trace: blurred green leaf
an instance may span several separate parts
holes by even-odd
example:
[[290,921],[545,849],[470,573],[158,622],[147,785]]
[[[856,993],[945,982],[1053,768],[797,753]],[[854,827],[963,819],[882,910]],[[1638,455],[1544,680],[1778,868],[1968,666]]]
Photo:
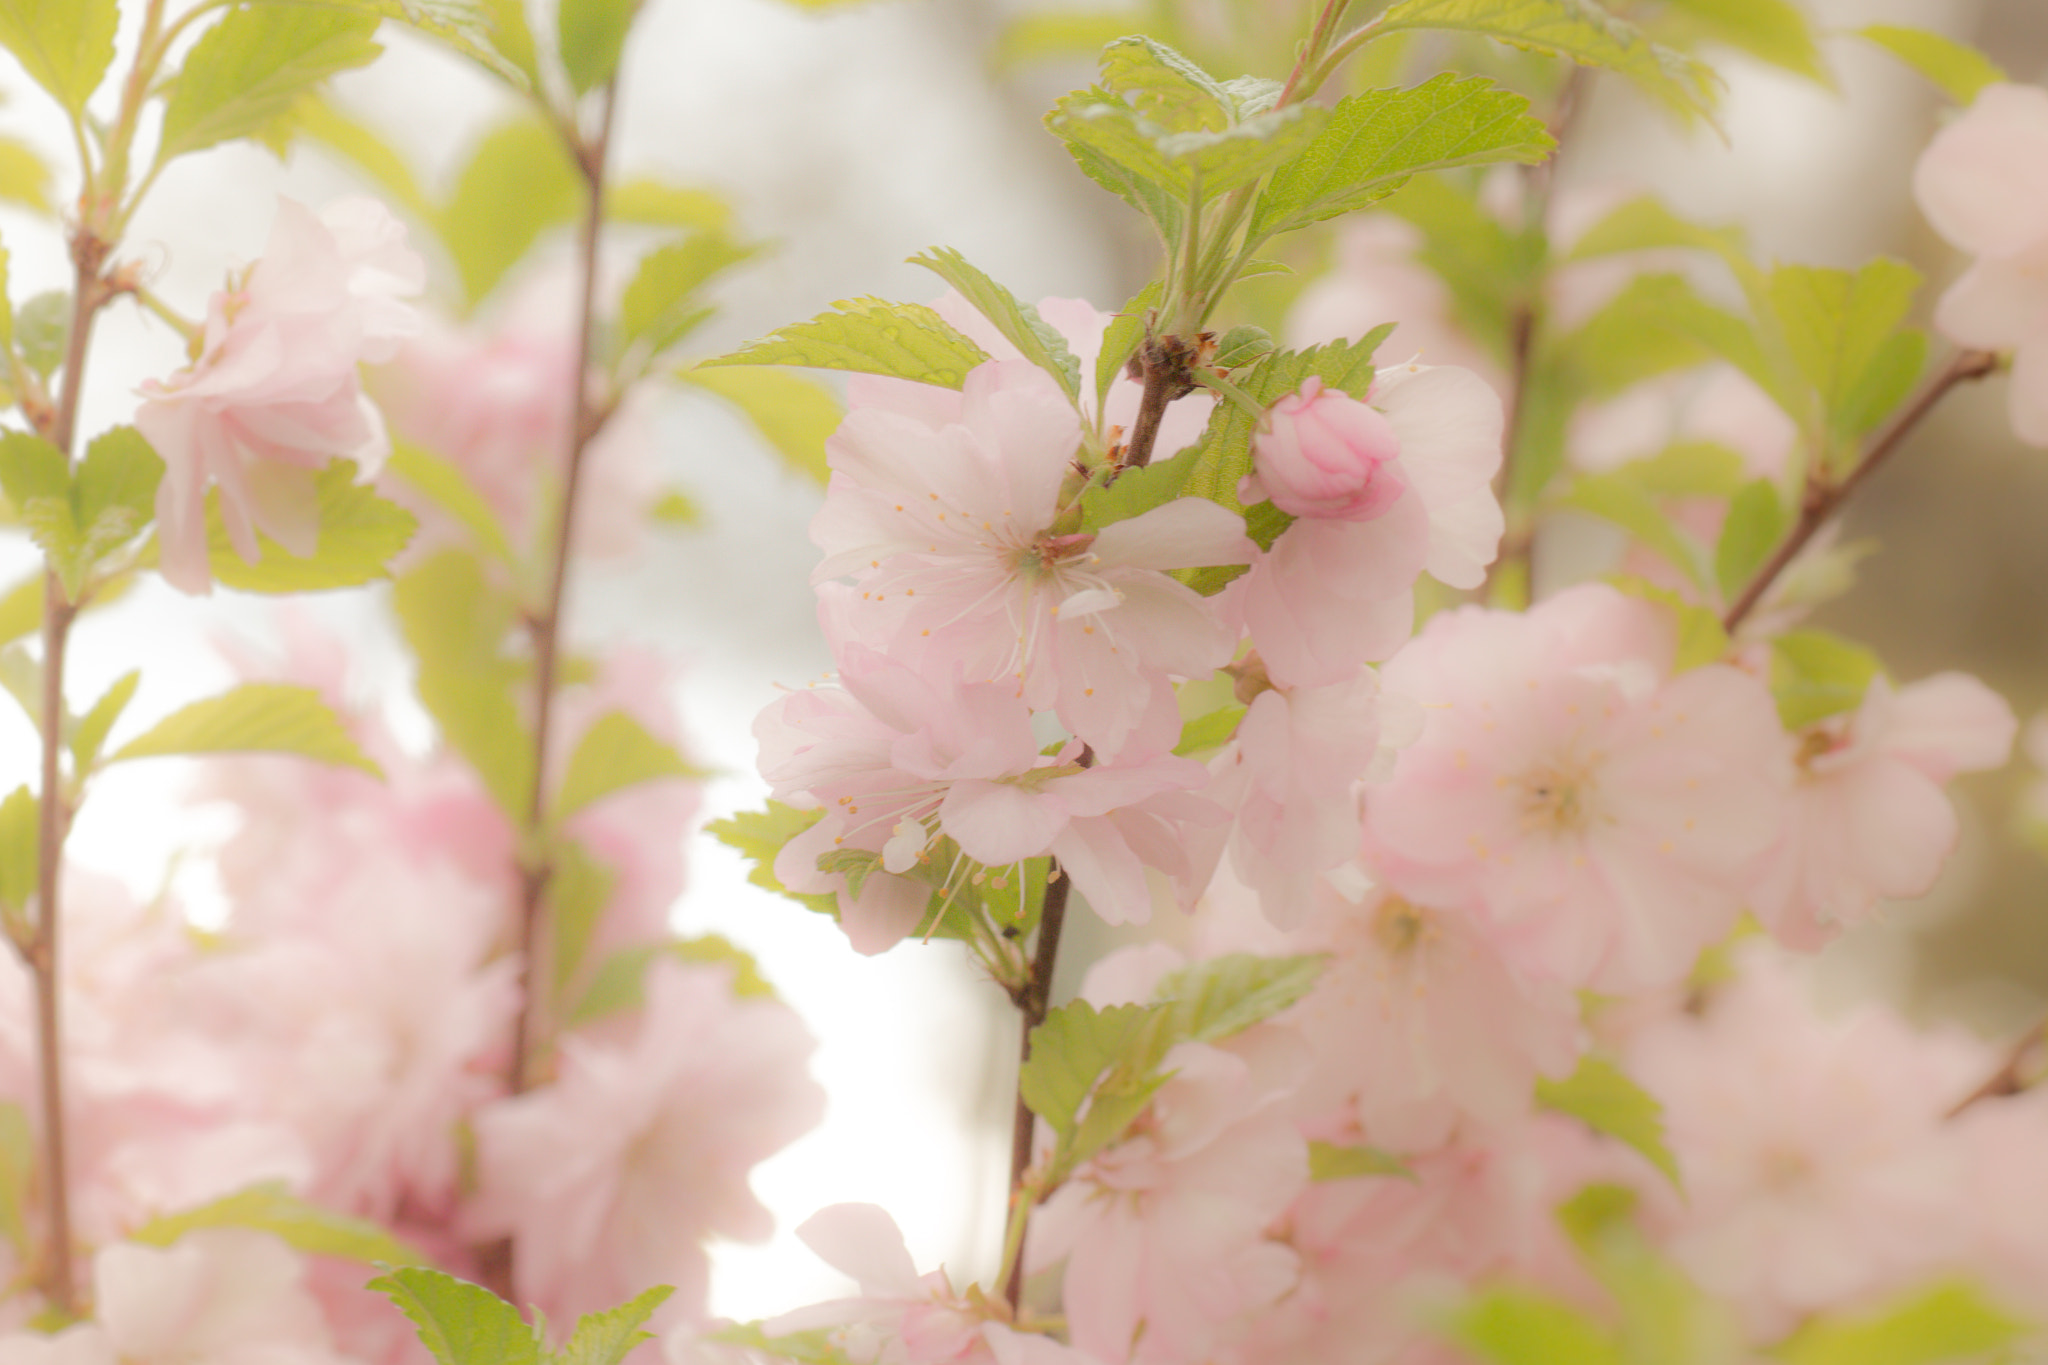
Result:
[[1538,1078],[1535,1095],[1539,1106],[1579,1119],[1597,1132],[1607,1134],[1636,1149],[1676,1185],[1681,1182],[1677,1163],[1664,1138],[1661,1104],[1610,1061],[1588,1055],[1569,1079]]
[[699,362],[698,369],[732,365],[787,365],[846,370],[883,375],[957,389],[964,385],[967,372],[991,357],[926,306],[860,297],[835,304],[836,312],[823,313],[810,322],[789,325],[732,353]]
[[692,367],[675,370],[674,377],[735,405],[793,469],[822,485],[830,478],[824,446],[843,418],[842,407],[834,393],[811,380],[770,367],[735,366],[707,369]]
[[[49,166],[32,146],[13,137],[0,136],[0,199],[46,214],[54,211],[49,195],[52,173]],[[0,331],[0,345],[6,341],[5,331]],[[4,270],[0,270],[0,281],[4,281]]]
[[0,44],[12,53],[30,77],[52,95],[75,119],[80,117],[114,57],[118,14],[115,0],[0,0]]
[[640,0],[558,0],[557,27],[559,56],[576,94],[580,96],[613,80]]
[[1770,681],[1782,723],[1790,730],[1802,729],[1828,717],[1859,708],[1871,682],[1879,675],[1882,666],[1873,651],[1831,632],[1810,628],[1785,632],[1772,639]]
[[108,734],[131,699],[139,684],[140,671],[130,671],[115,682],[79,720],[70,740],[74,774],[83,775],[91,771],[98,759]]
[[2030,1333],[2027,1325],[1999,1308],[1975,1285],[1957,1282],[1912,1291],[1872,1314],[1813,1316],[1771,1354],[1787,1365],[1941,1365],[1945,1362],[1972,1362],[2008,1349]]
[[1760,60],[1814,81],[1831,90],[1835,88],[1805,12],[1790,0],[1667,0],[1666,24],[1691,38],[1711,40],[1738,49]]
[[36,796],[25,784],[13,790],[0,804],[0,906],[12,912],[23,911],[37,893],[40,858],[39,804]]
[[249,683],[181,708],[111,755],[108,762],[122,762],[146,757],[247,752],[287,753],[354,768],[381,778],[381,770],[361,749],[315,688],[277,683]]
[[791,892],[776,877],[772,867],[785,844],[823,818],[823,811],[801,811],[772,799],[763,810],[738,812],[728,818],[708,822],[705,830],[723,843],[737,850],[752,864],[747,878],[750,883],[804,904],[808,909],[838,919],[837,896]]
[[643,342],[651,355],[677,344],[712,312],[696,298],[697,291],[717,274],[755,254],[755,248],[735,242],[716,231],[699,231],[686,238],[661,245],[643,256],[623,295],[620,312],[619,343],[622,348]]
[[388,577],[388,565],[409,542],[418,525],[413,515],[356,481],[357,468],[352,460],[333,460],[313,478],[318,505],[319,536],[315,552],[310,558],[294,555],[258,531],[258,561],[248,564],[233,548],[219,510],[219,489],[208,492],[209,567],[216,581],[229,588],[256,593],[298,593],[358,586]]
[[457,177],[452,195],[439,217],[441,235],[455,261],[468,300],[472,306],[484,299],[545,231],[574,218],[582,204],[583,186],[555,131],[538,118],[523,114],[487,132]]
[[1624,471],[1579,476],[1557,505],[1591,514],[1615,524],[1685,574],[1697,587],[1706,588],[1708,580],[1699,545],[1686,536],[1648,493]]
[[1344,1146],[1322,1141],[1311,1141],[1309,1145],[1310,1180],[1320,1182],[1361,1177],[1396,1177],[1414,1181],[1416,1177],[1412,1169],[1397,1156],[1377,1148],[1358,1146]]
[[286,115],[301,96],[333,74],[367,64],[383,50],[371,37],[381,22],[376,16],[310,6],[259,4],[233,8],[199,37],[171,82],[164,110],[158,163],[232,139],[257,135]]
[[520,670],[502,655],[503,642],[513,623],[511,605],[487,587],[479,562],[460,550],[447,550],[433,556],[401,575],[394,584],[393,603],[404,635],[417,661],[416,685],[421,702],[439,726],[444,740],[470,763],[501,810],[514,821],[526,820],[534,783],[533,740],[511,690]]
[[720,231],[729,229],[733,215],[729,204],[716,193],[692,186],[678,185],[645,176],[627,178],[606,187],[606,217],[608,221],[669,228]]
[[385,468],[423,495],[470,532],[479,547],[502,563],[511,564],[517,560],[504,528],[494,509],[465,471],[453,461],[396,438]]
[[588,727],[572,754],[549,816],[556,821],[566,820],[585,807],[634,785],[665,779],[702,780],[707,772],[684,760],[671,745],[655,736],[627,712],[615,710],[601,715]]
[[1919,72],[1960,105],[1969,106],[1986,86],[2010,81],[2006,72],[1976,48],[1940,34],[1917,28],[1875,23],[1856,30],[1858,34],[1884,48]]
[[192,1209],[153,1218],[128,1234],[128,1240],[151,1246],[168,1247],[192,1231],[214,1228],[246,1228],[268,1233],[305,1254],[342,1258],[368,1264],[419,1265],[427,1258],[392,1235],[377,1223],[340,1214],[292,1195],[282,1182],[257,1184]]
[[1715,579],[1724,600],[1734,601],[1774,551],[1785,534],[1788,514],[1778,489],[1771,480],[1759,478],[1745,485],[1732,499],[1715,550]]

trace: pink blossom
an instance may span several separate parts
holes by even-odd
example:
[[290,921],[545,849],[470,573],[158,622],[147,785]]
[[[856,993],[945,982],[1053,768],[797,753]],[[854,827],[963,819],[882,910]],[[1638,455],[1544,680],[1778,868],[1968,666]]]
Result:
[[1408,364],[1381,371],[1367,397],[1397,437],[1399,453],[1383,465],[1404,488],[1383,513],[1366,522],[1306,517],[1289,526],[1245,578],[1240,600],[1246,625],[1274,681],[1290,687],[1338,683],[1369,661],[1388,658],[1405,643],[1413,626],[1413,581],[1425,571],[1450,586],[1478,587],[1495,552],[1505,522],[1490,485],[1501,458],[1502,410],[1497,394],[1470,371]]
[[748,1170],[818,1122],[824,1095],[802,1068],[815,1044],[791,1010],[775,1000],[734,998],[727,969],[684,965],[663,958],[647,969],[646,1009],[636,1036],[616,1046],[571,1036],[561,1042],[559,1075],[551,1084],[481,1108],[475,1115],[479,1187],[464,1226],[475,1239],[509,1236],[514,1244],[517,1296],[560,1320],[613,1306],[653,1283],[675,1283],[679,1292],[663,1311],[663,1322],[703,1316],[709,1269],[702,1243],[711,1235],[758,1241],[771,1231],[770,1216],[747,1187]]
[[1452,321],[1450,293],[1439,274],[1415,261],[1423,239],[1418,228],[1389,212],[1351,214],[1336,225],[1334,268],[1310,282],[1297,299],[1286,321],[1286,336],[1295,347],[1360,337],[1382,322],[1397,322],[1389,343],[1400,354],[1411,354],[1433,365],[1450,365],[1474,371],[1496,387],[1505,380],[1491,357]]
[[1368,789],[1366,826],[1388,884],[1412,900],[1477,910],[1510,960],[1527,975],[1605,990],[1638,990],[1680,978],[1701,949],[1725,935],[1742,909],[1760,859],[1780,829],[1791,776],[1774,707],[1764,687],[1750,675],[1719,664],[1671,674],[1676,632],[1666,612],[1601,584],[1564,591],[1522,615],[1468,607],[1440,614],[1382,674],[1385,687],[1420,700],[1429,718],[1422,739],[1400,753],[1390,782]]
[[1797,779],[1786,825],[1750,906],[1785,944],[1814,949],[1840,931],[1867,918],[1878,900],[1917,896],[1929,890],[1958,839],[1957,814],[1941,789],[1957,772],[1999,767],[2009,754],[2017,723],[2006,703],[1974,678],[1947,672],[1895,692],[1883,678],[1873,680],[1858,711],[1830,718],[1811,728],[1798,740]]
[[1108,758],[1127,743],[1144,716],[1167,692],[1167,675],[1197,676],[1228,660],[1234,640],[1210,601],[1166,575],[1167,569],[1248,562],[1255,553],[1236,515],[1203,498],[1183,498],[1090,534],[1059,524],[1060,500],[1081,437],[1076,417],[1035,367],[1012,360],[976,367],[958,398],[939,390],[925,419],[877,407],[854,407],[827,446],[834,476],[811,534],[826,555],[813,581],[851,576],[860,590],[847,621],[853,635],[914,666],[943,673],[959,668],[969,683],[1008,678],[1034,709],[1056,709],[1067,727]]
[[205,492],[217,482],[229,540],[244,559],[255,562],[259,529],[296,556],[312,555],[319,539],[313,475],[335,457],[355,458],[365,476],[374,475],[389,449],[382,420],[361,390],[356,366],[388,359],[415,324],[411,309],[398,300],[423,288],[424,262],[404,243],[404,228],[375,200],[356,198],[335,202],[317,219],[300,204],[282,198],[266,251],[237,288],[212,296],[200,358],[164,382],[145,382],[134,423],[166,463],[156,508],[162,567],[166,580],[188,593],[208,591]]
[[1167,1058],[1175,1072],[1125,1141],[1089,1160],[1034,1216],[1026,1250],[1027,1265],[1040,1269],[1066,1258],[1063,1302],[1075,1346],[1106,1360],[1142,1363],[1198,1361],[1236,1318],[1273,1303],[1294,1284],[1294,1254],[1264,1233],[1299,1193],[1308,1178],[1305,1144],[1276,1102],[1281,1094],[1244,1059],[1216,1048],[1184,1043]]
[[1967,112],[1936,134],[1914,168],[1913,188],[1916,199],[1939,235],[1978,258],[1943,295],[1934,314],[1937,328],[1964,345],[2015,353],[2008,402],[2014,432],[2031,445],[2048,445],[2048,194],[2038,170],[2048,156],[2048,91],[2033,86],[1993,84],[1982,91]]
[[1759,1338],[1775,1338],[1811,1312],[1865,1301],[1956,1266],[1968,1243],[1964,1148],[1945,1116],[1996,1065],[1987,1048],[1955,1031],[1917,1035],[1890,1011],[1872,1004],[1836,1021],[1819,1018],[1789,964],[1762,952],[1744,955],[1741,977],[1716,997],[1703,1018],[1679,1014],[1637,1036],[1628,1057],[1629,1071],[1663,1104],[1666,1135],[1683,1173],[1684,1200],[1670,1198],[1660,1222],[1662,1242],[1704,1289],[1736,1305]]
[[[967,859],[993,870],[1050,853],[1100,916],[1114,923],[1144,921],[1152,903],[1144,869],[1157,867],[1192,891],[1192,865],[1183,843],[1186,823],[1220,823],[1221,811],[1187,792],[1207,779],[1199,763],[1169,755],[1083,765],[1078,741],[1049,756],[1040,751],[1027,705],[1004,683],[939,684],[912,668],[857,644],[841,648],[840,686],[792,693],[765,709],[754,725],[763,750],[761,766],[778,799],[827,812],[820,822],[785,846],[775,865],[776,877],[795,890],[840,895],[842,925],[860,950],[879,953],[914,929],[934,885],[972,874],[971,867],[941,868],[932,884],[905,876],[927,861],[941,836],[953,839]],[[864,850],[880,857],[857,897],[848,893],[843,875],[819,872],[817,859],[836,850]]]
[[1271,405],[1253,438],[1255,466],[1239,496],[1248,504],[1270,499],[1279,509],[1297,517],[1368,521],[1384,513],[1405,489],[1392,465],[1400,453],[1400,443],[1385,415],[1339,391],[1326,389],[1319,376],[1311,376],[1294,392]]

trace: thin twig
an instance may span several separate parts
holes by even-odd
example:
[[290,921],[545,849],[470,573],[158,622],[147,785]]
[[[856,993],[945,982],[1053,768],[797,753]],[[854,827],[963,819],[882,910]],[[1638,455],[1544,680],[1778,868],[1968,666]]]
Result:
[[[1061,874],[1056,860],[1049,871],[1030,977],[1015,999],[1021,1016],[1019,1055],[1020,1077],[1023,1066],[1030,1061],[1032,1031],[1046,1020],[1071,881]],[[1018,1248],[1003,1292],[1014,1313],[1021,1298],[1023,1271],[1021,1224],[1028,1216],[1024,1178],[1031,1161],[1036,1117],[1023,1098],[1021,1084],[1014,1108],[1009,1184],[1010,1213]]]
[[1821,471],[1809,479],[1795,526],[1726,611],[1722,624],[1730,634],[1750,615],[1776,581],[1849,497],[1900,447],[1905,438],[1950,390],[1965,382],[1983,378],[1998,367],[1998,357],[1992,351],[1966,350],[1957,353],[1946,367],[1923,387],[1872,441],[1860,462],[1840,482],[1829,482]]
[[1952,1107],[1947,1116],[1953,1118],[1981,1101],[2017,1094],[2024,1088],[2022,1069],[2027,1055],[2048,1039],[2048,1018],[2035,1024],[2018,1038],[2011,1047],[2000,1067],[1972,1092]]

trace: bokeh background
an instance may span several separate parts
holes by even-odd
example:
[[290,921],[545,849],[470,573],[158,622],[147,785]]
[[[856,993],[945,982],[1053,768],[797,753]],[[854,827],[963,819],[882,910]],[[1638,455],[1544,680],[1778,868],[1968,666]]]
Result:
[[[1085,60],[1000,58],[1022,0],[881,0],[813,13],[770,0],[648,0],[625,69],[615,166],[715,188],[768,250],[724,287],[724,312],[696,341],[709,355],[857,294],[927,300],[937,281],[903,260],[932,244],[952,245],[1025,298],[1077,295],[1114,308],[1155,265],[1126,210],[1079,175],[1038,119],[1054,96],[1090,78]],[[690,829],[691,887],[674,912],[685,932],[720,931],[751,951],[820,1039],[815,1068],[832,1101],[824,1127],[760,1169],[755,1184],[781,1224],[772,1244],[718,1249],[713,1307],[738,1318],[770,1313],[842,1288],[789,1231],[821,1205],[863,1199],[893,1211],[921,1267],[945,1260],[959,1280],[989,1273],[999,1235],[1016,1038],[1008,1004],[947,944],[858,959],[830,923],[748,885],[738,856]],[[1837,37],[1825,44],[1839,87],[1832,92],[1726,53],[1726,137],[1678,127],[1613,79],[1600,79],[1558,168],[1561,186],[1633,185],[1702,218],[1743,224],[1766,257],[1843,266],[1889,252],[1943,283],[1959,266],[1911,207],[1908,173],[1942,111],[1933,89],[1874,48]],[[682,660],[680,698],[694,755],[721,773],[706,789],[707,817],[759,805],[750,720],[781,686],[801,686],[830,667],[813,618],[807,524],[820,496],[714,399],[677,392],[662,401],[654,459],[706,512],[701,528],[659,535],[630,566],[585,573],[574,583],[573,631],[588,642],[632,637]],[[1853,507],[1848,531],[1883,546],[1821,622],[1871,642],[1902,681],[1950,667],[1978,672],[2028,717],[2048,703],[2048,454],[2017,446],[2005,429],[2001,378],[1955,395]],[[2004,772],[1958,783],[1966,841],[1940,887],[1830,951],[1838,993],[1885,992],[1927,1016],[1959,1017],[1990,1035],[2017,1033],[2048,1001],[2048,862],[2009,833],[2036,777],[2023,759]],[[186,158],[164,177],[133,236],[160,293],[194,316],[228,270],[260,253],[280,193],[316,205],[364,186],[314,147],[278,161],[241,145]],[[136,729],[229,679],[215,641],[272,639],[277,608],[229,594],[198,602],[150,588],[87,622],[75,643],[75,694],[88,697],[140,662],[146,681],[123,727]],[[172,761],[123,768],[105,780],[76,830],[75,855],[150,895],[167,886],[197,920],[223,912],[207,856],[233,817],[187,800],[191,766]],[[428,185],[443,184],[479,135],[511,111],[509,97],[457,59],[386,25],[387,58],[335,82],[334,99],[405,149]],[[2048,4],[2041,0],[1811,0],[1823,32],[1878,22],[1914,24],[1975,41],[2020,81],[2048,78]],[[87,390],[87,432],[128,419],[136,383],[182,364],[178,338],[132,311],[113,310]],[[296,606],[348,638],[362,696],[382,701],[417,744],[429,731],[410,701],[404,663],[373,598],[337,595]],[[0,207],[16,300],[65,280],[63,243],[44,221]],[[65,166],[67,139],[19,70],[0,56],[1,123]],[[1212,0],[1218,30],[1248,23],[1265,51],[1285,53],[1309,8],[1296,0]],[[0,707],[0,790],[33,772],[33,736],[20,714]],[[37,562],[24,543],[0,543],[0,582],[13,583]],[[1061,964],[1068,988],[1108,936],[1082,933]],[[623,235],[614,267],[624,270],[637,243]]]

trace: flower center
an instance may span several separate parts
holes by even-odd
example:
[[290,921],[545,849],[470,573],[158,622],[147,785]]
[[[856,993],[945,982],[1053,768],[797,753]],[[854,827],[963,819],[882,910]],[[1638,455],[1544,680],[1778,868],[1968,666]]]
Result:
[[1085,554],[1093,544],[1093,533],[1081,533],[1058,535],[1043,533],[1027,544],[1016,548],[1011,554],[1011,563],[1017,573],[1028,580],[1036,580],[1054,572],[1061,564]]
[[1429,937],[1431,928],[1427,912],[1400,898],[1389,896],[1375,911],[1372,929],[1373,938],[1390,959],[1399,962],[1413,956]]
[[1577,833],[1583,831],[1593,818],[1592,801],[1595,758],[1570,755],[1556,761],[1538,764],[1521,776],[1523,828],[1530,833]]

